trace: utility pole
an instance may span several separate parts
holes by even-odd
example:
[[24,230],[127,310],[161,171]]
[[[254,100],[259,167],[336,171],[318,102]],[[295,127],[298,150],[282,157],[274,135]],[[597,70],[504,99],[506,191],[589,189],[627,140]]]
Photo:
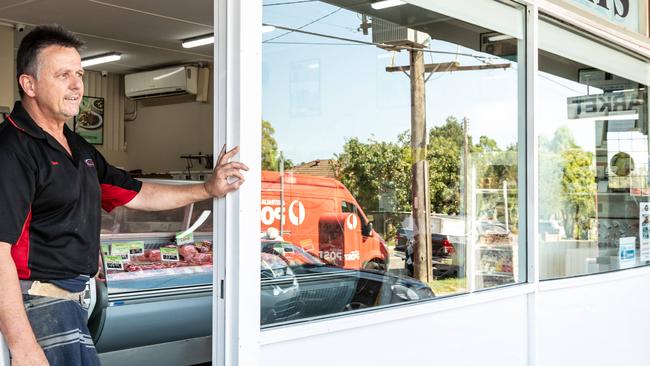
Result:
[[[411,145],[413,162],[412,169],[412,186],[414,233],[413,260],[415,278],[426,283],[433,281],[432,247],[431,238],[429,184],[427,153],[427,136],[425,112],[425,72],[433,73],[467,71],[475,71],[489,69],[508,69],[511,64],[489,64],[470,66],[461,66],[458,61],[430,64],[424,64],[424,51],[416,45],[410,45],[410,66],[392,66],[386,67],[386,72],[410,72],[411,96]],[[468,121],[465,117],[463,121],[465,138],[464,147],[464,169],[463,173],[464,185],[464,209],[466,224],[466,229],[470,227],[468,165],[469,148],[468,141]],[[457,253],[461,268],[459,275],[464,272],[465,263],[464,258],[466,253]]]
[[410,50],[411,109],[411,145],[413,162],[412,171],[413,216],[414,224],[414,250],[413,254],[414,268],[414,277],[426,283],[433,281],[431,230],[430,221],[430,207],[429,192],[427,150],[427,137],[425,103],[425,71],[423,51],[415,48]]

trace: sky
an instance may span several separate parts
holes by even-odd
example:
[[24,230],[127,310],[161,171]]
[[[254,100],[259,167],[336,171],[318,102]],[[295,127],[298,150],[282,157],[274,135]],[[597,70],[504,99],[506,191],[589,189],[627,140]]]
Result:
[[[275,129],[275,138],[285,157],[297,163],[334,157],[341,152],[346,139],[356,137],[363,141],[370,138],[380,141],[397,142],[397,135],[410,128],[410,85],[408,77],[402,72],[385,72],[386,65],[408,65],[408,51],[390,52],[371,45],[361,45],[339,40],[276,29],[263,35],[263,119],[270,121]],[[426,83],[426,109],[427,129],[443,124],[448,116],[469,119],[469,132],[477,142],[479,136],[484,135],[496,140],[501,149],[517,142],[518,108],[518,65],[512,61],[509,69],[434,73]],[[359,14],[318,2],[307,2],[268,7],[279,0],[266,0],[263,15],[264,23],[302,29],[311,32],[370,42],[371,36],[362,34],[358,29],[361,19]],[[567,126],[572,130],[579,145],[592,152],[595,144],[594,120],[567,120],[566,97],[588,94],[587,86],[542,73],[539,82],[536,116],[539,133],[550,137],[558,127]],[[451,54],[425,53],[425,63],[436,63],[457,60],[464,66],[483,64],[476,56],[492,56],[440,40],[431,40],[428,50],[453,53]],[[492,59],[493,63],[510,62],[502,59]],[[600,92],[592,87],[590,93]]]

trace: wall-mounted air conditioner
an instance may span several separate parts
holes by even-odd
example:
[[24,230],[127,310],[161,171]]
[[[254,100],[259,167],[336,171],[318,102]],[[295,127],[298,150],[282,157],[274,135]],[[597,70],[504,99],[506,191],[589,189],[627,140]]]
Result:
[[431,37],[426,33],[417,31],[373,16],[372,21],[372,42],[394,46],[402,46],[420,48],[427,47]]
[[197,94],[198,68],[193,66],[176,66],[167,68],[125,75],[125,94],[128,98],[135,99],[153,98],[173,95],[188,94]]

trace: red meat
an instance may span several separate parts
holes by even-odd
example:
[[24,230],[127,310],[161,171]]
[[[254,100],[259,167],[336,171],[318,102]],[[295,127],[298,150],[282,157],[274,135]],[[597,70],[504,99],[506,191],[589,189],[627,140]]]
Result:
[[195,256],[199,254],[199,253],[194,245],[188,244],[189,245],[184,245],[180,247],[179,248],[179,254],[186,260],[190,260]]

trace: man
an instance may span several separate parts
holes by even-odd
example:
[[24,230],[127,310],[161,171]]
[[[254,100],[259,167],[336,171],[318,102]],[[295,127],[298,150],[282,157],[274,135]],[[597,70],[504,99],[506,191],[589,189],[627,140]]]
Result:
[[39,26],[24,37],[17,54],[17,77],[21,98],[6,121],[0,125],[0,294],[0,329],[9,347],[13,365],[99,365],[98,358],[85,324],[86,314],[80,305],[80,298],[88,278],[96,273],[98,266],[101,207],[108,210],[120,205],[139,210],[166,210],[213,197],[220,197],[238,189],[244,180],[240,170],[249,170],[244,164],[228,161],[238,152],[238,148],[221,152],[212,177],[203,184],[177,186],[142,183],[129,177],[127,173],[109,165],[97,150],[69,129],[65,123],[78,113],[84,91],[83,74],[79,52],[82,42],[72,34],[58,26]]

